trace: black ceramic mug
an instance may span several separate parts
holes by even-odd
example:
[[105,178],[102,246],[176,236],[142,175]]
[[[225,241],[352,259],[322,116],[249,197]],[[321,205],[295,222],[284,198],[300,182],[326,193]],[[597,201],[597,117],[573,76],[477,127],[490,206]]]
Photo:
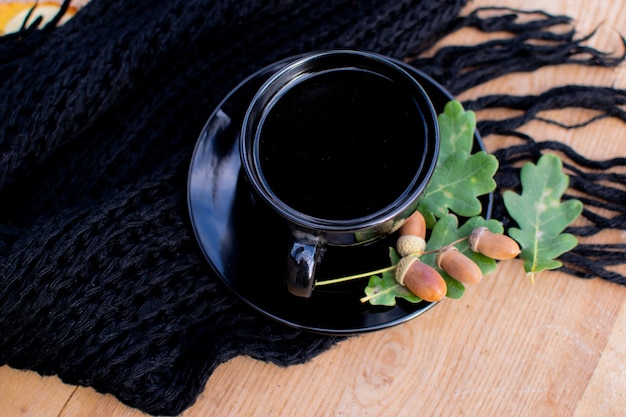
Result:
[[286,221],[291,228],[291,241],[286,263],[286,281],[288,290],[296,296],[310,297],[315,283],[315,268],[322,260],[326,247],[365,244],[395,231],[417,207],[436,164],[439,148],[439,133],[436,113],[426,93],[414,78],[389,58],[369,52],[349,50],[330,50],[303,56],[288,64],[268,79],[257,92],[248,108],[243,122],[240,150],[244,170],[256,198],[261,200]]

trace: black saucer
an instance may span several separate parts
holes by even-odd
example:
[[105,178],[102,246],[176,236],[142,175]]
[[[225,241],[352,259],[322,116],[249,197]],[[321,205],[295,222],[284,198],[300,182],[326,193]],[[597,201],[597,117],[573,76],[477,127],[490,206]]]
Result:
[[[413,304],[400,299],[395,307],[374,306],[359,302],[368,279],[316,288],[311,299],[298,298],[287,292],[284,283],[289,230],[275,215],[253,201],[241,169],[238,143],[241,124],[249,102],[256,91],[268,77],[294,58],[289,58],[262,69],[245,80],[232,90],[212,114],[200,135],[191,161],[188,184],[188,203],[191,219],[198,242],[209,263],[225,284],[238,296],[256,310],[280,322],[294,327],[327,334],[353,334],[382,329],[402,323],[415,317],[433,307],[436,303],[422,302]],[[320,280],[349,275],[380,268],[389,265],[388,248],[395,243],[389,238],[370,245],[356,248],[329,248],[316,276]],[[442,112],[445,104],[454,98],[444,88],[418,70],[398,61],[397,63],[414,76],[427,92],[437,112]],[[483,201],[484,216],[489,217],[493,196],[489,194]],[[482,141],[477,131],[475,137],[475,149],[483,149]]]

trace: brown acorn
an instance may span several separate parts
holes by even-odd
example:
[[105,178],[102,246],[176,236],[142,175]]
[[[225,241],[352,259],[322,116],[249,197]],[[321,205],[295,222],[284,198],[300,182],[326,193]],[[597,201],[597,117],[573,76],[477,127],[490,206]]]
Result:
[[416,211],[408,217],[402,225],[398,231],[399,236],[410,235],[421,237],[424,240],[426,236],[426,225],[425,220],[423,216],[419,211]]
[[505,235],[491,232],[487,227],[478,227],[470,234],[468,242],[472,251],[480,253],[495,260],[506,260],[515,258],[521,251],[516,241]]
[[422,262],[415,256],[407,256],[400,260],[395,271],[395,277],[398,283],[408,288],[411,292],[425,301],[434,302],[439,301],[444,298],[447,292],[447,286],[445,281],[435,269]]
[[465,284],[473,284],[481,281],[483,276],[481,271],[477,264],[468,257],[462,253],[454,246],[446,246],[438,251],[436,259],[437,266],[442,269],[452,277]]

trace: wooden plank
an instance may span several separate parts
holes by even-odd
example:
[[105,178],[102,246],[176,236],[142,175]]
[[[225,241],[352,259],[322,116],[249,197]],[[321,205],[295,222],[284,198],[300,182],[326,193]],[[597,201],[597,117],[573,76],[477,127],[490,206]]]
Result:
[[414,415],[497,415],[516,416],[539,415],[572,415],[576,405],[592,375],[626,297],[626,289],[600,281],[583,281],[559,274],[547,274],[537,285],[531,286],[516,263],[501,266],[497,273],[469,291],[462,300],[449,300],[418,319],[393,329],[348,340],[306,365],[284,369],[239,357],[218,369],[198,403],[185,413],[185,417],[204,415],[296,415],[306,409],[306,415],[329,416],[342,412],[346,415],[405,416]]
[[0,416],[12,417],[23,416],[52,417],[57,417],[76,390],[76,387],[64,384],[55,376],[42,377],[34,372],[18,370],[3,365],[0,369]]
[[589,383],[586,388],[582,398],[578,403],[574,417],[621,416],[625,413],[626,406],[626,303],[625,303],[611,332],[611,336],[603,352],[600,360]]
[[146,414],[136,409],[124,405],[111,395],[107,394],[101,394],[90,388],[79,387],[58,417],[77,417],[81,416],[98,417],[146,417]]

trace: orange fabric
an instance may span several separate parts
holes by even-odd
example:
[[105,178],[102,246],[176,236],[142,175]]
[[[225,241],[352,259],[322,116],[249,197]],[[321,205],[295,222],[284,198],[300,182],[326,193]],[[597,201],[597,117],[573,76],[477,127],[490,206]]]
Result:
[[[27,25],[32,24],[37,17],[42,16],[42,22],[40,26],[51,20],[58,12],[62,4],[62,0],[52,1],[41,1],[39,2],[30,0],[12,1],[0,0],[0,35],[16,32],[21,28],[27,18]],[[87,1],[80,1],[76,2],[72,2],[61,22],[61,24],[71,18]],[[30,16],[27,15],[32,8],[33,10]]]

